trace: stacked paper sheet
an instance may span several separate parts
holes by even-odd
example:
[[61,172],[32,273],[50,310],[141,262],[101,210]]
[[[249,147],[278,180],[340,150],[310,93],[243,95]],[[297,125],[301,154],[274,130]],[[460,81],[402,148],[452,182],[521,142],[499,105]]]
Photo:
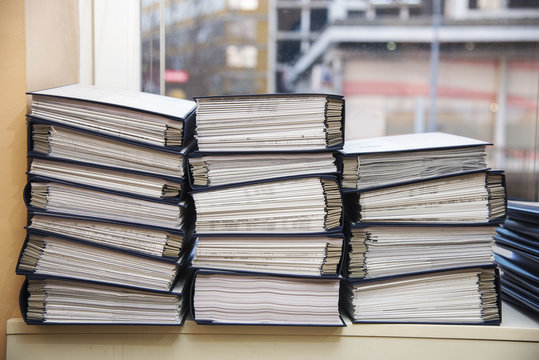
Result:
[[70,281],[51,279],[30,278],[23,286],[23,296],[29,298],[23,308],[23,315],[28,324],[141,324],[182,325],[187,309],[187,303],[182,295],[185,290],[185,281],[178,283],[174,290],[169,293],[154,292],[137,290],[113,286],[91,284],[79,281]]
[[396,184],[411,181],[429,179],[447,175],[486,169],[486,147],[489,143],[469,138],[443,133],[417,133],[347,141],[340,152],[343,157],[343,188],[357,189],[361,190],[391,184]]
[[318,152],[316,153],[283,153],[261,154],[221,154],[205,155],[194,153],[189,156],[189,164],[192,175],[192,183],[194,187],[213,186],[242,183],[268,179],[307,175],[336,174],[337,171],[333,154],[329,152]]
[[295,325],[344,326],[338,310],[339,286],[339,279],[314,279],[223,273],[210,273],[198,271],[196,275],[194,286],[193,312],[196,322],[203,324],[217,324],[221,323]]
[[329,148],[340,148],[344,141],[343,128],[343,112],[344,100],[339,96],[312,94],[277,94],[273,95],[219,96],[197,98],[196,134],[199,150],[204,151],[236,151],[240,152],[261,151],[289,151],[323,150]]
[[368,226],[351,229],[349,257],[349,276],[353,278],[372,278],[443,269],[488,264],[493,262],[492,245],[496,227],[492,226],[446,226],[442,227],[436,226],[421,227],[415,226]]
[[497,295],[497,275],[494,267],[489,268],[467,269],[451,271],[432,272],[413,276],[403,276],[377,281],[349,282],[343,291],[343,297],[348,299],[347,309],[355,322],[399,322],[476,324],[489,323],[498,324],[501,320],[499,299]]
[[194,267],[209,269],[215,269],[282,274],[290,274],[315,276],[334,275],[338,273],[342,254],[342,236],[338,235],[328,236],[251,236],[209,236],[199,235],[196,246],[197,250],[192,263]]
[[252,184],[226,188],[210,189],[193,193],[197,216],[196,221],[196,231],[200,234],[223,233],[309,233],[324,232],[341,227],[341,216],[342,208],[339,187],[335,178],[307,177],[293,179],[263,182]]

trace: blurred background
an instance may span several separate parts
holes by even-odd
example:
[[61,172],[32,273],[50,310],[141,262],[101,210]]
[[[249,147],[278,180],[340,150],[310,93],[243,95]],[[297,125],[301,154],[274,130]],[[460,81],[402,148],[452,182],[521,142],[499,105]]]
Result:
[[187,98],[204,95],[287,92],[325,92],[343,94],[346,100],[346,139],[430,131],[440,131],[482,139],[496,144],[489,153],[489,166],[507,170],[509,195],[514,198],[538,200],[537,160],[539,65],[538,51],[539,29],[539,1],[527,0],[140,0],[141,62],[141,87],[143,91]]

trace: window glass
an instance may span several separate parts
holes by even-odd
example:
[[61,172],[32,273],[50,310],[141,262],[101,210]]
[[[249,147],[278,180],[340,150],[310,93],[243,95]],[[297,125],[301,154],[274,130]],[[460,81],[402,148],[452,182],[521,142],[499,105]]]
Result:
[[[513,198],[538,200],[537,164],[539,61],[538,54],[539,2],[522,0],[197,0],[141,0],[142,78],[143,91],[159,92],[161,83],[167,95],[189,98],[205,95],[276,92],[325,92],[343,94],[346,100],[346,139],[436,130],[486,140],[495,144],[489,151],[489,166],[506,170],[508,195]],[[164,18],[164,32],[159,30]]]

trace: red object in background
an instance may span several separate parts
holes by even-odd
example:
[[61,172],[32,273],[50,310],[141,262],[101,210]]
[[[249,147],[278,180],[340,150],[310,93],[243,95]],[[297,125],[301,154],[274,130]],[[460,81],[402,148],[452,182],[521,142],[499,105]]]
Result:
[[164,78],[165,82],[170,83],[185,83],[189,81],[189,74],[187,71],[183,70],[174,70],[168,69],[170,70],[165,70]]

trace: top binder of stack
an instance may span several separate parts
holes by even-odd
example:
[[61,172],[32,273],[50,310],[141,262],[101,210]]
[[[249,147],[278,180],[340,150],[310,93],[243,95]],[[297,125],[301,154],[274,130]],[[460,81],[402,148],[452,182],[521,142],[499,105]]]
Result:
[[30,117],[70,127],[103,136],[118,138],[128,142],[177,152],[183,147],[187,146],[190,138],[194,131],[194,114],[196,106],[195,102],[140,92],[112,90],[93,86],[75,84],[28,93],[33,96]]
[[342,96],[321,94],[266,94],[262,95],[222,96],[197,97],[197,133],[198,147],[201,152],[247,152],[306,151],[337,150],[342,148],[344,141],[344,100]]

